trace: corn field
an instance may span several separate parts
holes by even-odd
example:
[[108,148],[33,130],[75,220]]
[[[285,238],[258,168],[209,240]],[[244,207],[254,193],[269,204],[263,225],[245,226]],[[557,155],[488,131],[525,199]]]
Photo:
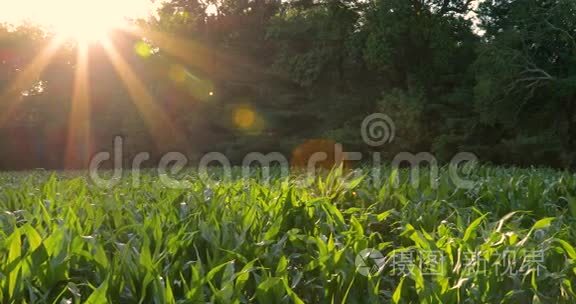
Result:
[[576,303],[576,178],[575,174],[545,169],[508,169],[483,166],[470,173],[475,183],[473,189],[459,189],[449,180],[447,169],[441,169],[437,188],[425,183],[413,188],[404,171],[384,170],[385,179],[375,184],[366,170],[356,170],[354,175],[339,168],[304,182],[308,178],[297,174],[264,180],[255,174],[253,178],[218,179],[217,169],[209,180],[191,171],[182,176],[189,184],[185,189],[172,189],[160,183],[157,175],[146,172],[140,178],[139,185],[134,185],[131,176],[124,176],[114,188],[99,189],[80,173],[1,173],[0,178],[0,303],[499,303]]

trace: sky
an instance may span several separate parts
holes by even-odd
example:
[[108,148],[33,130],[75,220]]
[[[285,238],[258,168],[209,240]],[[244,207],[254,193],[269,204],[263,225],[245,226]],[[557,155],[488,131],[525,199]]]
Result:
[[77,19],[79,23],[87,18],[100,18],[121,19],[126,17],[135,18],[145,17],[152,13],[157,5],[149,0],[0,0],[0,22],[4,23],[19,24],[26,21],[32,21],[43,26],[51,26],[59,23],[63,19]]
[[[120,24],[124,22],[126,18],[144,18],[152,15],[162,2],[167,0],[0,0],[0,23],[8,23],[13,25],[17,25],[28,21],[48,29],[52,28],[58,31],[62,29],[71,28],[76,24],[82,25],[87,23],[100,24],[104,24],[110,27],[121,26]],[[483,0],[473,0],[472,6],[475,7]],[[470,13],[468,17],[475,19],[475,13]],[[215,11],[215,7],[209,7],[209,13]]]

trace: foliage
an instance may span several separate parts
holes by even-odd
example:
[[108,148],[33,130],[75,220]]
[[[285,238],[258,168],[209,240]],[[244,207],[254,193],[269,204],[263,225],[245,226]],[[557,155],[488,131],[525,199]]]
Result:
[[[220,179],[218,170],[211,171],[213,182],[189,170],[183,175],[189,186],[179,190],[166,187],[152,171],[144,173],[139,187],[133,186],[132,176],[124,176],[116,187],[105,191],[91,184],[78,173],[44,173],[2,174],[0,228],[0,298],[3,303],[21,302],[48,303],[184,303],[201,302],[224,303],[364,303],[369,302],[484,303],[571,303],[575,301],[576,261],[574,225],[576,218],[576,180],[575,175],[548,170],[481,168],[470,173],[476,187],[470,190],[454,188],[447,170],[441,169],[438,189],[424,183],[414,189],[406,178],[408,172],[384,170],[384,180],[373,184],[368,169],[352,177],[340,169],[318,177],[308,186],[302,186],[306,176],[275,177],[266,182],[254,171],[252,178]],[[358,272],[356,256],[368,247],[380,251],[387,261],[379,274],[365,276]],[[405,274],[392,267],[394,259],[404,251],[415,258]],[[442,268],[430,273],[428,255],[431,251],[445,256]],[[534,252],[542,252],[541,259],[535,259]],[[399,186],[393,182],[399,174]],[[516,264],[510,263],[513,252]]]
[[[107,150],[115,135],[123,135],[130,144],[126,153],[151,152],[155,158],[161,150],[171,149],[196,155],[212,151],[227,152],[235,163],[245,151],[279,151],[288,155],[299,145],[311,139],[335,139],[350,149],[365,151],[372,149],[361,142],[358,127],[366,116],[377,111],[384,112],[396,121],[399,137],[392,151],[432,152],[441,160],[448,160],[457,152],[465,150],[476,153],[482,161],[501,164],[536,165],[570,168],[576,165],[575,49],[575,3],[570,0],[494,0],[477,2],[466,0],[349,0],[327,1],[293,0],[219,1],[176,0],[165,2],[156,19],[136,21],[143,34],[112,33],[111,37],[119,54],[132,68],[151,98],[179,130],[184,140],[169,147],[154,147],[154,136],[133,99],[142,99],[128,93],[114,67],[101,47],[91,46],[89,70],[92,152]],[[0,106],[9,120],[2,122],[2,168],[63,168],[62,157],[29,156],[21,153],[40,142],[54,155],[63,155],[64,140],[71,128],[70,115],[75,75],[79,69],[75,46],[66,44],[43,70],[32,61],[53,38],[32,27],[12,29],[8,26],[0,32]],[[243,129],[234,123],[236,109],[250,109],[256,115],[255,124]],[[12,86],[30,65],[38,73],[28,85]],[[11,133],[19,134],[19,142],[15,144],[8,138]],[[155,133],[173,133],[166,128]],[[84,161],[72,167],[87,166]]]

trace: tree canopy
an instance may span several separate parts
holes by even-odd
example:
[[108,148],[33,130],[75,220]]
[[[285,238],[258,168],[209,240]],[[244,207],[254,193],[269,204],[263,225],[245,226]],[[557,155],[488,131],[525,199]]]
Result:
[[[115,49],[114,56],[102,45],[92,45],[88,51],[87,64],[82,64],[78,45],[63,44],[44,62],[37,62],[49,48],[54,38],[33,27],[4,27],[0,32],[0,136],[2,168],[83,166],[92,152],[110,149],[114,135],[124,135],[126,139],[126,157],[143,150],[157,155],[168,150],[186,152],[191,158],[212,151],[224,152],[237,163],[248,152],[284,152],[287,156],[299,145],[311,139],[334,140],[357,152],[373,149],[362,144],[359,128],[364,117],[375,112],[385,113],[394,119],[398,132],[396,142],[380,149],[389,156],[400,151],[420,152],[430,151],[443,160],[460,151],[475,152],[482,161],[504,164],[575,167],[576,161],[576,2],[569,0],[488,0],[479,2],[467,0],[209,0],[173,0],[164,4],[155,19],[135,21],[133,30],[115,32],[109,37]],[[83,156],[72,160],[65,158],[73,145]],[[83,68],[88,75],[86,84],[79,83],[78,75]],[[79,84],[89,88],[84,97],[77,94]],[[71,133],[80,140],[70,141]]]

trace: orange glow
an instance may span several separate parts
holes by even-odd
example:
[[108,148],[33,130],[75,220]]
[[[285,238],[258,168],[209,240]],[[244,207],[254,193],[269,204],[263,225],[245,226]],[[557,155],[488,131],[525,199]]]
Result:
[[343,156],[346,154],[339,155],[336,150],[337,144],[335,141],[328,139],[312,139],[303,143],[294,149],[292,153],[291,164],[293,168],[308,168],[309,162],[317,153],[320,158],[319,161],[314,164],[316,169],[331,169],[337,166],[344,165],[345,168],[350,168],[352,164],[350,161],[343,161]]
[[254,111],[248,107],[244,106],[235,110],[234,115],[234,121],[237,126],[242,129],[249,129],[254,126],[254,125],[256,121],[256,115]]

